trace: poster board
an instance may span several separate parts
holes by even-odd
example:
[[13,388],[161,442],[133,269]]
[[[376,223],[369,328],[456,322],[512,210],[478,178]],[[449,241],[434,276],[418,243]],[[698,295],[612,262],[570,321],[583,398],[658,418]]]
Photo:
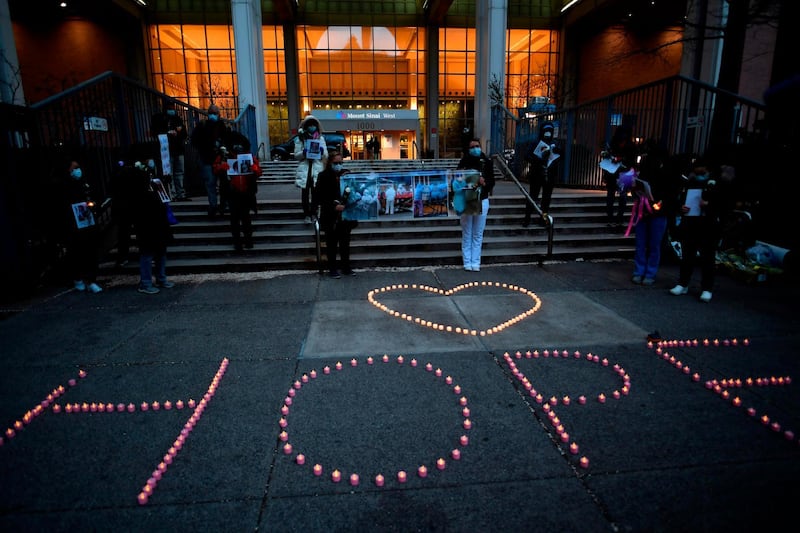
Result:
[[451,172],[448,177],[449,190],[451,199],[449,203],[451,209],[454,215],[458,216],[465,215],[475,215],[481,213],[481,207],[479,186],[480,174],[477,170],[467,169],[469,170],[456,170]]
[[374,173],[348,173],[340,176],[340,193],[345,199],[345,208],[342,214],[342,220],[369,220],[378,218],[379,205],[379,192],[378,175]]
[[413,214],[414,218],[438,216],[448,216],[448,207],[449,201],[447,174],[439,174],[437,175],[431,175],[413,176],[412,182],[413,190]]

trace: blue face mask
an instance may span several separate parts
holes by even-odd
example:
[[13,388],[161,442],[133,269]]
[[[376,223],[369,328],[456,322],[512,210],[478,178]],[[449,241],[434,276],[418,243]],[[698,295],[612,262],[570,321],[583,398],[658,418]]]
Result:
[[208,116],[208,120],[212,122],[216,122],[218,119],[219,118],[217,114],[209,114]]
[[469,154],[477,157],[481,155],[481,151],[480,147],[470,147],[469,150]]
[[176,110],[172,109],[168,109],[170,110],[167,110],[167,115],[171,116],[175,116],[176,114]]
[[343,165],[340,163],[336,163],[332,164],[332,169],[337,173],[342,171],[343,169]]
[[307,131],[311,133],[315,133],[317,131],[317,127],[313,125],[309,125],[311,126],[308,126]]
[[82,171],[81,168],[76,168],[72,170],[70,174],[73,178],[77,180],[81,179],[82,175]]

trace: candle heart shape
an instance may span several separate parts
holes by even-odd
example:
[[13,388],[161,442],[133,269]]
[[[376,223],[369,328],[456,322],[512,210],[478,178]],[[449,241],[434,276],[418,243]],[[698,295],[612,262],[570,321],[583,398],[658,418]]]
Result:
[[[392,285],[370,291],[368,295],[368,301],[382,311],[392,316],[418,325],[442,331],[465,335],[482,336],[496,334],[534,314],[541,308],[541,299],[534,293],[523,287],[507,283],[482,281],[462,284],[450,289],[443,289],[424,285],[412,284],[402,284]],[[467,289],[478,289],[488,287],[501,288],[516,294],[522,294],[528,297],[533,301],[533,305],[512,318],[483,330],[474,329],[466,325],[453,325],[437,323],[426,319],[392,309],[382,303],[377,296],[400,290],[417,290],[449,297]]]

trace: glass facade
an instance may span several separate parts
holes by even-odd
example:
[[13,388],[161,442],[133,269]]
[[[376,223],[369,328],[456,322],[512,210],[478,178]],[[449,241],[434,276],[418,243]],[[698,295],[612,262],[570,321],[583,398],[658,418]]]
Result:
[[[426,96],[426,27],[390,26],[332,25],[295,25],[298,95],[289,95],[284,29],[292,26],[262,25],[265,98],[269,128],[270,145],[283,143],[297,125],[299,117],[288,117],[289,98],[296,98],[302,114],[321,110],[392,109],[417,110],[422,121]],[[239,112],[233,27],[229,24],[214,23],[194,24],[172,23],[149,26],[151,68],[154,88],[202,109],[213,102],[220,106],[226,118],[235,118]],[[457,155],[464,141],[464,132],[473,130],[475,88],[476,29],[466,26],[469,17],[465,15],[447,19],[453,23],[462,19],[461,27],[439,28],[438,84],[439,88],[439,152],[442,157]],[[540,96],[557,104],[558,32],[550,30],[528,29],[509,29],[506,36],[507,50],[505,93],[506,107],[512,110],[524,109]],[[356,155],[371,133],[366,131],[351,136],[351,146]],[[182,19],[181,14],[172,12],[171,20]]]

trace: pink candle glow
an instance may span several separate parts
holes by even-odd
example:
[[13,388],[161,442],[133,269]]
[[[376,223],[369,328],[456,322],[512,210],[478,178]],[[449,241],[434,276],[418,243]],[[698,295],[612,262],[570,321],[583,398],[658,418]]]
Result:
[[331,480],[335,483],[336,483],[340,482],[341,478],[341,472],[338,470],[333,470],[331,474]]
[[358,360],[354,358],[350,360],[351,367],[356,367],[358,363],[357,361]]
[[460,460],[461,456],[461,454],[460,450],[456,449],[453,449],[451,452],[451,457],[455,460]]
[[341,362],[337,362],[335,365],[336,370],[342,370],[343,366]]
[[355,473],[354,473],[350,475],[349,481],[351,486],[357,486],[359,483],[359,475]]
[[423,478],[427,477],[428,471],[426,466],[422,465],[418,468],[417,472],[419,477]]
[[583,456],[584,457],[581,457],[579,462],[581,467],[584,468],[588,468],[589,466],[589,460],[587,457]]
[[397,474],[397,478],[398,482],[403,483],[407,482],[407,474],[406,472],[401,470]]
[[471,429],[472,425],[472,424],[471,420],[467,418],[463,422],[463,427],[468,430]]
[[315,476],[321,476],[323,472],[323,467],[319,464],[315,464],[313,467],[313,472]]
[[441,458],[438,458],[436,462],[436,466],[438,470],[444,470],[446,466],[446,462],[445,459]]
[[577,445],[578,444],[574,442],[570,445],[569,449],[572,454],[575,454],[579,453],[579,446]]
[[385,483],[385,479],[383,475],[378,473],[375,477],[375,485],[379,487],[383,487]]
[[586,404],[586,400],[587,401],[585,396],[581,395],[578,399],[578,403],[582,405]]
[[287,442],[288,443],[284,444],[283,449],[284,454],[288,455],[291,454],[293,449],[291,444]]
[[459,440],[460,444],[463,446],[467,446],[469,443],[469,437],[466,435],[462,435]]

